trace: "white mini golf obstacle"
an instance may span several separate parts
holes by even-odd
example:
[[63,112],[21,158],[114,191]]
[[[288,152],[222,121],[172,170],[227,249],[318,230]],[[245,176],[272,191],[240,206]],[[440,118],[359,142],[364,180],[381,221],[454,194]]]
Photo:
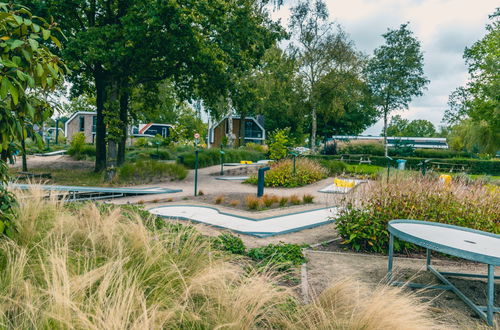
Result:
[[357,187],[359,184],[367,182],[366,180],[348,179],[344,179],[334,178],[334,183],[320,190],[319,191],[319,192],[326,193],[340,193],[344,194],[349,192],[353,189]]
[[185,205],[170,205],[150,209],[149,212],[158,216],[170,219],[191,221],[231,230],[235,232],[260,237],[267,237],[285,234],[319,226],[335,221],[338,213],[338,208],[334,207],[324,208],[258,219],[241,216],[222,212],[214,208],[205,206]]

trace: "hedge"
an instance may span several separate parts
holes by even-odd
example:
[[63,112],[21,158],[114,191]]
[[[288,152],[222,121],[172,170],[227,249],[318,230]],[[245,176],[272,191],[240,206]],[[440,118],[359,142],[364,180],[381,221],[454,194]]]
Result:
[[[430,158],[472,158],[472,154],[465,152],[460,152],[451,150],[437,149],[414,149],[413,151],[405,155],[409,157]],[[348,144],[340,148],[339,148],[338,154],[368,154],[376,156],[384,156],[385,150],[382,144],[376,143],[367,143],[365,144]],[[394,148],[389,148],[389,156],[399,156],[401,151]]]
[[[259,152],[241,149],[225,149],[224,159],[224,163],[232,163],[239,162],[243,160],[255,162],[266,158],[265,154]],[[220,149],[205,149],[199,151],[199,168],[201,168],[220,164],[221,158]],[[194,168],[195,164],[195,155],[194,151],[192,152],[187,152],[179,153],[177,161],[183,164],[189,168]]]
[[[468,168],[467,173],[472,174],[500,175],[500,160],[481,160],[466,158],[453,158],[451,159],[436,159],[436,161],[444,163],[465,164]],[[410,157],[396,157],[395,159],[404,159],[407,161],[406,166],[407,169],[412,169],[417,170],[421,168],[417,165],[428,158]],[[387,158],[380,156],[370,156],[370,159],[373,165],[383,166],[387,166]],[[340,159],[339,155],[317,155],[308,157],[319,159]],[[395,160],[393,164],[395,167]]]

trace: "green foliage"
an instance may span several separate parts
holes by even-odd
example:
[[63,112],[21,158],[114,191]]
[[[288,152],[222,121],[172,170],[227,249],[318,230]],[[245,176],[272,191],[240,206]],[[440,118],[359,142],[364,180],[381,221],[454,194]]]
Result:
[[369,108],[370,92],[366,87],[364,78],[360,76],[360,70],[363,66],[364,60],[344,31],[329,20],[329,14],[325,2],[321,0],[301,1],[291,8],[290,28],[293,36],[291,40],[297,40],[291,46],[292,52],[298,63],[301,81],[298,87],[303,90],[304,110],[308,112],[311,127],[310,142],[313,150],[317,147],[316,138],[318,129],[325,129],[322,134],[330,134],[329,126],[337,126],[347,130],[360,130],[360,125],[354,128],[349,126],[356,126],[356,120],[360,123],[368,123],[374,119]]
[[462,141],[462,146],[456,150],[465,148],[470,151],[474,145],[482,152],[493,154],[500,150],[500,83],[498,65],[500,61],[500,55],[498,51],[500,47],[500,8],[496,8],[495,12],[490,17],[491,23],[486,26],[487,34],[464,52],[464,56],[470,75],[467,85],[460,87],[450,95],[448,104],[449,108],[445,113],[444,120],[449,123],[457,125],[459,130],[465,130],[466,136]]
[[414,137],[433,137],[437,135],[436,129],[432,123],[426,120],[419,119],[410,121],[406,119],[403,119],[400,115],[396,115],[392,117],[390,122],[387,128],[387,136]]
[[273,267],[278,270],[285,270],[289,269],[293,266],[299,265],[305,262],[306,260],[302,252],[303,247],[295,244],[280,243],[276,244],[270,244],[266,246],[257,248],[253,248],[248,251],[248,256],[254,260],[258,261],[261,266],[268,266]]
[[339,148],[339,154],[362,154],[375,155],[384,156],[384,148],[382,144],[378,143],[355,143],[351,142],[344,145],[343,147]]
[[264,145],[251,142],[250,143],[246,143],[243,149],[251,151],[258,152],[263,154],[267,153],[267,147]]
[[134,163],[127,163],[118,169],[118,181],[123,182],[138,183],[149,182],[157,180],[183,180],[187,175],[187,171],[184,166],[173,163],[166,163],[150,160],[140,160]]
[[[500,161],[495,159],[488,160],[465,158],[444,158],[435,160],[443,163],[464,164],[469,175],[470,174],[500,175]],[[420,164],[429,158],[409,157],[398,157],[398,159],[403,159],[407,161],[406,166],[407,169],[420,170]],[[387,167],[387,158],[380,156],[371,156],[370,159],[373,166]],[[332,156],[323,155],[319,156],[308,156],[308,158],[322,160],[320,159],[337,160],[341,157],[339,156]],[[395,162],[391,162],[391,166],[395,166]],[[361,167],[365,165],[365,164],[355,165]]]
[[126,157],[127,161],[133,162],[139,160],[155,159],[162,160],[171,160],[175,159],[174,155],[168,150],[164,148],[160,148],[157,152],[155,148],[133,148],[128,151]]
[[[235,162],[239,162],[243,160],[252,161],[254,162],[259,160],[266,159],[265,154],[259,152],[247,150],[242,148],[238,149],[224,149],[224,162],[228,163]],[[201,168],[220,164],[221,159],[220,150],[212,148],[213,149],[199,150],[199,167]],[[194,168],[195,164],[195,155],[194,151],[189,151],[185,152],[180,152],[178,156],[183,158],[183,164],[189,168]]]
[[329,176],[337,175],[346,172],[347,166],[344,162],[333,160],[321,160],[320,163],[323,167],[327,169],[328,171]]
[[151,146],[149,138],[141,137],[139,138],[137,138],[134,143],[134,146],[141,148]]
[[[50,23],[39,17],[33,16],[27,8],[12,4],[0,3],[0,28],[2,35],[0,42],[1,53],[0,60],[1,67],[0,72],[0,123],[0,150],[5,150],[13,140],[19,141],[27,137],[27,130],[32,128],[30,124],[40,123],[52,116],[52,109],[44,95],[53,90],[61,83],[67,70],[63,62],[50,51],[49,47],[60,48],[61,44],[57,38],[60,31],[56,23]],[[38,133],[34,136],[39,139]]]
[[[316,182],[327,177],[327,170],[321,166],[318,162],[308,159],[300,158],[296,160],[296,173],[293,172],[293,161],[290,159],[285,159],[271,164],[271,169],[265,173],[265,186],[272,187],[295,187],[302,186]],[[257,184],[257,177],[252,175],[246,182],[248,183]]]
[[95,157],[96,153],[95,145],[90,145],[85,143],[85,136],[83,132],[79,132],[74,134],[70,144],[70,148],[67,151],[69,155],[78,160]]
[[6,163],[2,161],[0,164],[0,236],[5,235],[10,238],[12,238],[16,229],[14,221],[15,217],[14,207],[16,206],[16,202],[15,197],[7,188],[7,184],[9,179],[8,171],[8,167]]
[[229,233],[225,233],[218,236],[214,239],[213,243],[215,248],[223,251],[227,251],[234,254],[245,255],[246,253],[246,248],[242,240],[238,237]]
[[[370,251],[385,253],[387,249],[389,236],[387,229],[387,222],[394,219],[410,219],[431,221],[456,225],[500,234],[500,224],[498,220],[498,206],[500,202],[500,194],[479,186],[470,186],[465,189],[459,184],[455,184],[449,189],[434,179],[424,179],[417,176],[410,176],[396,180],[391,180],[388,186],[383,179],[372,186],[370,193],[365,195],[356,205],[350,203],[342,210],[336,222],[336,229],[347,245],[356,250]],[[395,244],[395,251],[410,251],[416,248],[412,245],[398,240]]]
[[278,129],[272,133],[269,142],[269,158],[274,160],[278,160],[282,159],[286,157],[288,152],[289,139],[288,137],[291,129],[288,128],[284,129]]
[[367,76],[369,86],[374,95],[376,102],[384,115],[384,135],[387,136],[386,130],[387,126],[387,117],[389,113],[395,110],[407,109],[410,102],[414,96],[422,96],[425,85],[429,82],[424,75],[423,68],[423,54],[420,48],[420,43],[408,28],[408,24],[402,24],[399,29],[393,30],[388,30],[383,36],[385,40],[385,44],[375,49],[374,55],[369,61],[365,71]]

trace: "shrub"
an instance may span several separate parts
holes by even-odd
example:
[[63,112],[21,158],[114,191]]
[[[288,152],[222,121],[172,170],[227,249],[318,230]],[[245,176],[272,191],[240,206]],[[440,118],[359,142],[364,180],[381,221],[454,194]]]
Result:
[[257,152],[260,153],[265,154],[269,151],[268,150],[267,146],[264,145],[251,142],[249,143],[247,143],[242,149],[249,151]]
[[280,207],[283,207],[287,205],[288,203],[288,199],[289,201],[288,197],[284,196],[283,196],[279,199],[279,203]]
[[74,158],[78,160],[84,159],[88,157],[95,157],[95,145],[89,145],[85,143],[85,136],[83,132],[79,132],[74,134],[69,148],[67,153]]
[[322,160],[320,163],[323,167],[327,169],[330,176],[338,175],[343,173],[347,171],[347,166],[344,162],[333,160]]
[[265,194],[262,198],[262,201],[265,206],[269,208],[270,207],[275,203],[277,203],[279,200],[277,196],[273,195],[269,195]]
[[237,207],[240,203],[240,201],[238,200],[231,200],[229,203],[229,205],[233,207]]
[[[436,180],[416,175],[400,176],[396,178],[392,177],[388,185],[383,179],[371,185],[370,190],[365,193],[359,201],[348,201],[336,222],[336,229],[346,244],[356,250],[362,250],[380,252],[386,252],[389,237],[387,227],[389,221],[395,219],[410,219],[431,221],[471,228],[500,234],[500,224],[498,220],[498,205],[500,205],[500,194],[495,193],[480,185],[466,187],[459,183],[452,183],[451,187],[446,187]],[[395,241],[395,251],[414,250],[414,246],[404,242]]]
[[339,148],[339,154],[368,154],[373,155],[384,156],[384,152],[385,152],[383,144],[379,143],[370,143],[357,141],[353,141],[345,144]]
[[253,210],[257,210],[261,208],[262,201],[261,199],[257,197],[252,195],[248,195],[246,198],[246,205],[248,209]]
[[229,233],[225,233],[220,235],[214,240],[214,244],[215,248],[220,249],[218,250],[228,251],[234,254],[238,254],[243,255],[246,253],[246,248],[242,240],[238,237]]
[[[301,158],[296,160],[296,174],[293,173],[293,161],[289,159],[279,161],[271,164],[271,169],[265,173],[265,186],[274,187],[293,187],[302,186],[316,182],[327,177],[327,170],[321,166],[318,162],[304,158]],[[255,184],[257,184],[257,176],[252,176],[245,182]]]
[[309,194],[305,194],[304,196],[303,194],[303,203],[305,204],[309,204],[313,203],[315,197],[314,196]]
[[297,205],[301,204],[301,200],[296,194],[290,196],[290,201],[293,205]]
[[[224,149],[224,163],[239,162],[242,160],[246,160],[255,162],[262,159],[266,158],[264,154],[259,152],[242,149]],[[211,148],[213,149],[201,150],[200,149],[198,157],[199,168],[201,168],[220,164],[221,158],[220,149]],[[195,164],[195,156],[194,152],[183,152],[178,155],[179,163],[181,158],[183,159],[182,164],[189,168],[194,168]]]
[[220,196],[217,196],[215,200],[215,204],[219,204],[223,203],[223,202],[225,198],[223,195],[218,195]]
[[270,139],[269,148],[269,155],[270,159],[277,160],[284,159],[287,155],[287,149],[289,142],[289,138],[290,128],[284,129],[278,129],[273,132]]
[[253,248],[248,251],[248,256],[254,260],[258,261],[260,266],[271,266],[283,271],[290,268],[295,265],[299,265],[305,262],[306,260],[302,252],[302,246],[294,244],[288,244],[280,242],[279,244],[270,244],[266,246],[257,248]]
[[135,183],[142,182],[149,182],[160,179],[177,180],[183,180],[187,175],[187,170],[182,165],[171,163],[166,163],[150,160],[142,160],[132,163],[127,163],[118,169],[118,180],[122,182],[131,182]]
[[141,137],[139,138],[137,138],[134,143],[134,146],[139,147],[147,147],[151,145],[150,143],[150,139],[149,138]]

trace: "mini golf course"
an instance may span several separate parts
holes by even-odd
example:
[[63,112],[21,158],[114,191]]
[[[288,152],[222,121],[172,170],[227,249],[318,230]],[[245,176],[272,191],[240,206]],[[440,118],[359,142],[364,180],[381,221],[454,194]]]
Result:
[[260,237],[267,237],[285,234],[319,226],[329,223],[334,222],[338,212],[338,207],[330,207],[263,218],[259,219],[251,218],[222,212],[212,207],[191,205],[170,205],[150,209],[149,212],[158,216],[170,219],[191,221],[201,223],[220,228],[228,229],[238,233]]

